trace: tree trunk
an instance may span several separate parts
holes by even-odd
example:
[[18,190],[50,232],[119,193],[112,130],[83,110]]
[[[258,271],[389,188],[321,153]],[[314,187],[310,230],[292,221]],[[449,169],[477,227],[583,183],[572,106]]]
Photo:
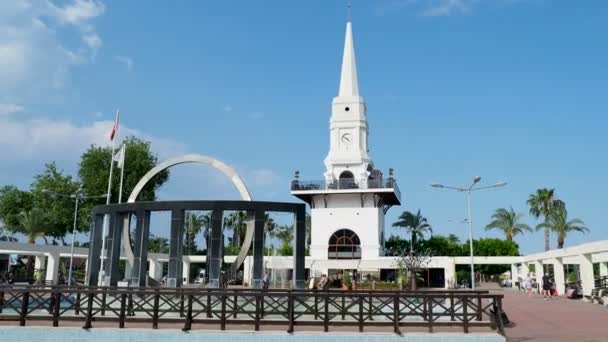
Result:
[[416,279],[415,272],[411,271],[409,271],[409,286],[411,291],[416,291],[417,289],[417,284]]
[[564,246],[565,241],[565,237],[563,233],[559,233],[558,235],[557,246],[558,249],[562,249]]
[[411,236],[411,244],[410,248],[411,250],[411,254],[413,255],[416,253],[414,253],[416,245],[417,239],[415,232],[413,232]]
[[549,251],[550,249],[550,241],[549,243],[550,236],[550,232],[549,227],[545,227],[545,251]]
[[508,241],[512,241],[513,239],[513,237],[511,233],[507,233],[506,236],[506,240]]

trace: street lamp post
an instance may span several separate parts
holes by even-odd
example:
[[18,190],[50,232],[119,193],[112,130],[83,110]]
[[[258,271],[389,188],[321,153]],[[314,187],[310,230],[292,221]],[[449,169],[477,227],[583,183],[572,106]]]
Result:
[[499,182],[493,185],[489,186],[479,187],[475,187],[481,180],[481,176],[477,176],[473,178],[473,183],[468,187],[460,187],[448,186],[438,183],[434,183],[430,186],[437,188],[442,188],[455,190],[461,192],[466,192],[467,196],[468,217],[467,220],[469,224],[469,237],[470,257],[471,279],[471,289],[474,290],[475,288],[474,260],[473,239],[473,227],[471,209],[471,192],[484,189],[494,188],[506,186],[508,184],[505,182]]
[[71,286],[72,280],[73,261],[75,240],[75,236],[77,225],[78,212],[79,202],[82,199],[102,198],[106,198],[107,194],[100,195],[96,196],[87,196],[82,194],[82,189],[78,189],[74,194],[70,195],[54,192],[44,188],[43,193],[45,193],[54,196],[63,197],[67,197],[71,198],[75,200],[74,217],[73,222],[73,226],[71,244],[70,260],[68,274],[68,286]]

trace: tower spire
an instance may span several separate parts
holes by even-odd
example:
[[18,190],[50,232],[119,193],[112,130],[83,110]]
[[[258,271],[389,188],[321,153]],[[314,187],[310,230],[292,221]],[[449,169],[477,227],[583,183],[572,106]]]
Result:
[[339,97],[352,97],[359,96],[358,80],[354,47],[352,29],[352,25],[350,19],[350,2],[349,5],[349,16],[346,27],[346,32],[343,56],[339,92]]

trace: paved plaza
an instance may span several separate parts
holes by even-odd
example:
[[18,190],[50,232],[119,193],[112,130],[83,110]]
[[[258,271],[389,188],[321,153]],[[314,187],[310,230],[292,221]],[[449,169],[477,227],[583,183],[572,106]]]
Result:
[[585,342],[608,341],[608,309],[600,305],[588,303],[581,300],[572,300],[562,297],[556,300],[544,301],[541,295],[534,294],[530,299],[526,294],[508,289],[504,291],[504,309],[512,323],[506,330],[509,342],[545,342],[554,341]]

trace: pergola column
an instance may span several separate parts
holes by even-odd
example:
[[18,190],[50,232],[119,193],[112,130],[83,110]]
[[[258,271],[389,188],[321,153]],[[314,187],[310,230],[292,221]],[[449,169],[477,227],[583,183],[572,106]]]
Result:
[[90,237],[87,264],[87,270],[85,280],[85,284],[88,286],[95,286],[101,283],[102,279],[99,278],[99,274],[101,262],[102,233],[104,221],[104,215],[94,215],[90,233]]
[[219,288],[220,284],[223,248],[223,236],[222,231],[223,211],[220,209],[213,209],[211,217],[211,231],[209,235],[209,239],[207,263],[209,280],[208,285],[209,288]]
[[541,294],[542,286],[542,280],[544,273],[544,271],[542,261],[538,260],[534,262],[535,268],[535,276],[537,285],[537,289]]
[[593,267],[592,259],[591,258],[591,254],[579,254],[580,266],[580,271],[581,285],[583,289],[583,295],[589,296],[594,288],[595,286]]
[[180,287],[182,282],[182,253],[183,237],[184,219],[185,211],[183,210],[173,210],[171,218],[171,231],[170,235],[169,258],[167,281],[167,287]]
[[152,278],[157,281],[161,281],[162,277],[163,266],[162,262],[158,261],[158,260],[154,258],[149,260],[149,265],[148,276]]
[[251,284],[253,288],[263,288],[264,267],[263,263],[264,253],[264,225],[265,223],[264,218],[265,212],[259,209],[254,212],[254,227],[253,250],[253,271]]
[[150,211],[138,211],[136,214],[136,228],[134,246],[134,259],[130,282],[132,286],[141,287],[146,286],[146,277],[148,253],[148,246],[150,223]]
[[48,253],[47,255],[46,276],[45,280],[53,285],[58,285],[58,277],[59,269],[60,257],[59,253]]
[[191,262],[184,257],[182,259],[182,270],[184,282],[186,285],[190,283],[190,272]]
[[35,264],[34,268],[40,270],[41,270],[45,269],[46,257],[45,255],[36,255],[35,258]]
[[293,283],[293,287],[297,289],[302,289],[306,288],[305,277],[305,251],[306,229],[305,217],[306,213],[306,209],[305,205],[299,205],[295,213],[296,219],[294,241],[294,250]]
[[455,258],[449,258],[449,261],[445,267],[444,270],[445,289],[447,289],[454,288],[456,284],[456,265],[454,259]]
[[562,258],[554,258],[553,260],[554,278],[556,288],[558,295],[564,295],[565,291],[565,279],[563,263]]
[[517,286],[516,282],[520,281],[519,280],[519,274],[517,264],[511,264],[511,280],[512,288],[517,288]]
[[106,286],[116,286],[120,277],[119,266],[122,231],[124,223],[124,214],[120,213],[111,213],[109,221],[109,231],[107,245],[108,251],[104,269],[105,273],[103,285]]

